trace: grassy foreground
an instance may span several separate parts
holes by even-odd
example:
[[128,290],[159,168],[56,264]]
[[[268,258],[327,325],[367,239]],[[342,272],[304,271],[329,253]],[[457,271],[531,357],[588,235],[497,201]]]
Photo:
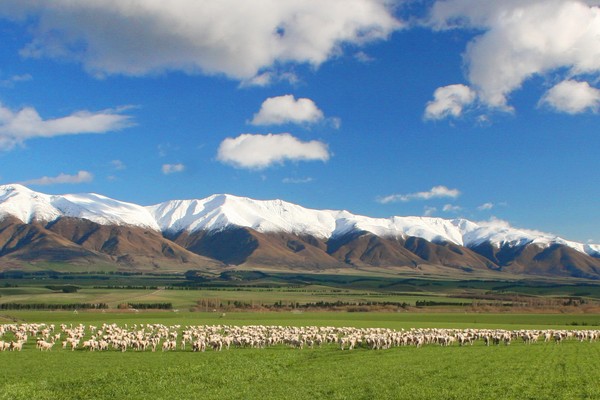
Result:
[[252,399],[257,398],[280,399],[500,399],[600,399],[600,372],[596,366],[600,354],[600,344],[569,342],[558,345],[541,343],[529,346],[515,343],[509,346],[486,347],[479,343],[471,347],[449,347],[429,346],[419,349],[411,347],[378,351],[366,350],[342,351],[334,347],[315,349],[293,350],[285,347],[260,350],[246,349],[202,353],[180,352],[163,353],[56,351],[45,353],[35,351],[7,352],[0,354],[4,372],[0,381],[0,399],[164,399]]
[[[22,352],[0,352],[0,399],[256,399],[595,399],[600,398],[600,369],[596,366],[600,355],[600,343],[568,341],[558,345],[551,343],[524,344],[517,340],[509,346],[484,346],[481,341],[466,347],[429,345],[422,348],[405,347],[376,351],[362,348],[344,352],[332,345],[321,348],[297,350],[283,346],[263,349],[232,349],[219,352],[194,353],[190,351],[162,352],[109,352],[67,351],[56,348],[49,352],[36,351],[30,341]],[[579,324],[592,324],[600,318],[594,315],[504,315],[380,313],[230,313],[223,318],[213,313],[120,313],[14,312],[9,317],[29,322],[98,324],[102,322],[133,323],[159,322],[166,324],[236,324],[324,325],[403,328],[418,327],[502,327],[506,329],[563,327],[575,321]]]

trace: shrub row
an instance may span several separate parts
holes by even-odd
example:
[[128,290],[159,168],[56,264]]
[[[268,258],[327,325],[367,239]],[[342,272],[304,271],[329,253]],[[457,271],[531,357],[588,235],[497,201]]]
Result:
[[172,303],[127,303],[128,308],[138,309],[150,309],[169,310],[173,309],[173,307]]
[[109,309],[108,305],[105,303],[80,303],[58,304],[36,303],[5,303],[0,305],[0,310],[67,310],[90,309]]

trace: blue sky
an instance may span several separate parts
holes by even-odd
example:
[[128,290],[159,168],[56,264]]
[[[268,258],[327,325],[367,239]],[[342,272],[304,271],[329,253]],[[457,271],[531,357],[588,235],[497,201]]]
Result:
[[0,183],[21,183],[44,193],[96,192],[121,200],[147,205],[171,199],[200,198],[219,192],[261,199],[278,198],[312,208],[343,209],[370,216],[421,215],[479,220],[502,219],[517,227],[553,233],[570,240],[600,243],[600,134],[598,130],[600,101],[600,10],[596,1],[570,0],[438,1],[344,0],[171,1],[143,1],[91,0],[87,2],[7,0],[0,5]]

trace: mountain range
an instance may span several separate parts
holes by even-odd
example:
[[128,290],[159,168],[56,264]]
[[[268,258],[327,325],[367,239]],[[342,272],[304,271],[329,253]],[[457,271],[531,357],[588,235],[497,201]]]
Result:
[[151,206],[143,206],[116,200],[97,194],[49,195],[33,191],[22,185],[0,185],[0,270],[52,265],[74,270],[104,268],[138,271],[178,271],[197,270],[217,272],[228,268],[323,272],[384,270],[389,272],[410,271],[433,274],[458,272],[478,276],[487,274],[529,276],[555,276],[600,279],[600,245],[582,244],[537,231],[514,228],[502,221],[475,222],[459,218],[406,217],[374,218],[352,214],[347,211],[309,209],[280,200],[259,200],[223,194],[195,200],[174,200]]

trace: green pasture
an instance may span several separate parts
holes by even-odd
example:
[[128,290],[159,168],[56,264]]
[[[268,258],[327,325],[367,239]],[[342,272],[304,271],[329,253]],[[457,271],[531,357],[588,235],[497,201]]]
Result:
[[[198,353],[179,350],[172,352],[64,351],[58,345],[50,352],[36,351],[32,338],[21,352],[0,352],[0,399],[257,399],[600,399],[600,370],[596,366],[600,351],[600,343],[578,342],[522,344],[518,339],[509,346],[484,346],[481,341],[466,347],[429,345],[422,348],[406,347],[377,351],[362,348],[343,352],[335,345],[299,350],[282,346],[263,349],[231,349],[227,351]],[[0,303],[47,304],[107,303],[108,310],[48,311],[0,310],[0,324],[16,322],[98,325],[105,323],[124,325],[155,323],[167,325],[228,325],[341,326],[396,329],[425,328],[572,329],[600,329],[600,314],[586,313],[583,306],[555,309],[547,306],[544,313],[482,313],[452,305],[439,308],[392,308],[385,312],[313,311],[292,307],[309,303],[407,303],[413,307],[417,301],[458,304],[505,302],[518,295],[525,299],[550,300],[559,304],[569,296],[580,296],[593,307],[600,293],[596,283],[456,281],[345,276],[313,276],[301,275],[226,282],[222,285],[171,289],[183,279],[170,277],[97,277],[70,279],[19,279],[0,281]],[[122,303],[172,303],[171,311],[125,310],[116,309]],[[236,302],[255,307],[252,311],[230,311],[226,308]],[[259,306],[277,303],[293,308],[266,312]],[[60,285],[76,285],[76,293],[62,293]]]
[[[427,345],[422,348],[406,347],[378,350],[359,348],[352,351],[342,351],[335,345],[299,350],[281,346],[263,349],[232,349],[219,352],[208,350],[202,354],[179,350],[172,352],[95,352],[62,350],[58,345],[50,352],[37,351],[32,338],[21,352],[0,352],[0,399],[198,399],[501,399],[600,399],[600,370],[596,367],[600,354],[600,343],[569,341],[559,344],[541,342],[527,346],[517,339],[510,346],[485,346],[480,340],[470,347]],[[97,325],[104,323],[128,324],[159,323],[166,325],[226,325],[343,326],[407,329],[415,327],[532,329],[575,328],[597,329],[600,325],[600,315],[584,314],[505,314],[389,312],[373,313],[328,312],[236,312],[223,314],[216,312],[157,311],[123,312],[81,311],[77,313],[62,311],[5,311],[0,316],[0,323],[33,322]]]
[[[322,283],[315,278],[303,276],[304,281],[287,286],[261,286],[254,282],[252,286],[245,282],[235,282],[223,287],[204,286],[185,288],[159,284],[162,278],[132,278],[130,285],[124,285],[124,277],[93,284],[84,280],[63,280],[59,279],[45,280],[7,280],[0,287],[0,303],[37,304],[47,304],[106,303],[111,309],[125,303],[171,303],[174,309],[185,310],[198,306],[206,312],[212,309],[253,308],[277,304],[289,307],[306,304],[342,302],[348,304],[383,303],[406,304],[413,307],[418,302],[471,305],[475,300],[479,304],[510,304],[515,300],[523,302],[553,300],[560,303],[573,296],[589,303],[597,303],[598,287],[594,284],[571,285],[543,283],[469,281],[393,280],[384,281],[374,278],[339,277],[335,282],[329,277],[319,277],[328,281]],[[63,293],[59,287],[74,286],[78,288],[76,293]]]
[[414,306],[417,301],[429,301],[470,304],[473,299],[457,297],[450,297],[440,293],[406,293],[382,292],[348,289],[339,289],[317,286],[308,286],[301,289],[291,288],[240,288],[189,290],[159,288],[155,289],[110,289],[83,287],[75,293],[64,293],[43,287],[24,286],[20,287],[6,287],[0,288],[0,303],[48,304],[89,303],[107,303],[109,307],[114,308],[123,303],[172,303],[174,309],[188,309],[193,306],[197,306],[199,301],[207,300],[211,303],[221,304],[225,307],[236,302],[243,303],[251,307],[255,305],[280,303],[284,305],[289,305],[322,302],[334,302],[338,301],[355,303],[378,302],[385,302],[406,303]]

